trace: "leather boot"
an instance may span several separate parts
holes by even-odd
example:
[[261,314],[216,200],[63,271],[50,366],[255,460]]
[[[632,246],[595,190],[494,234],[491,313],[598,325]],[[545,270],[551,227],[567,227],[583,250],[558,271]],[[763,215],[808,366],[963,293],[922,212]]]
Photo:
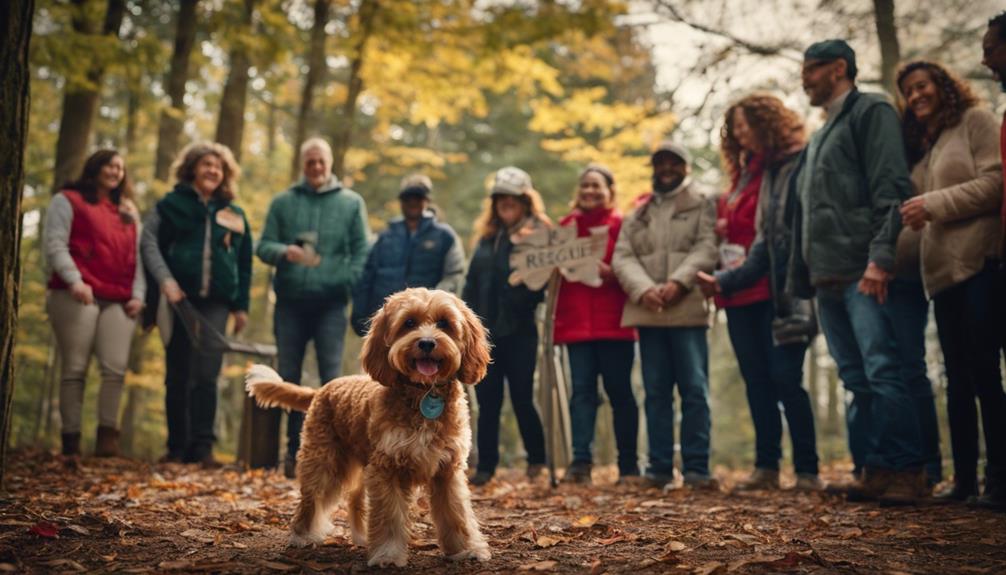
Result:
[[97,431],[95,449],[95,457],[117,457],[120,455],[119,448],[119,430],[112,427],[104,426],[98,426]]
[[775,469],[756,468],[749,478],[739,483],[735,487],[735,491],[747,491],[778,490],[780,487],[780,475],[779,470]]
[[964,503],[970,498],[979,496],[978,484],[976,479],[959,479],[955,477],[952,485],[948,488],[943,489],[934,495],[934,498],[937,502],[950,504],[955,503]]
[[985,485],[982,495],[975,500],[974,505],[981,508],[997,511],[1006,511],[1006,469],[1002,468],[987,467],[986,470]]
[[875,501],[886,491],[892,479],[893,471],[889,469],[873,467],[865,467],[862,479],[850,486],[847,492],[847,500],[851,502],[856,502]]
[[929,490],[924,469],[916,469],[892,472],[890,481],[884,493],[878,497],[881,505],[886,507],[895,506],[914,505],[921,499],[928,498]]
[[78,431],[77,433],[65,433],[61,434],[62,444],[62,455],[67,456],[80,456],[80,443],[81,435]]

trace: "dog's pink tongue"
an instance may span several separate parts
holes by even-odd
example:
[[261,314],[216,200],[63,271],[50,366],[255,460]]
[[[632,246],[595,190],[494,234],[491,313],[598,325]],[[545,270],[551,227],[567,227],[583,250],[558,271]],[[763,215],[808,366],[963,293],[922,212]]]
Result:
[[419,359],[416,363],[417,368],[420,373],[425,376],[431,376],[435,374],[438,370],[438,365],[436,361],[427,359]]

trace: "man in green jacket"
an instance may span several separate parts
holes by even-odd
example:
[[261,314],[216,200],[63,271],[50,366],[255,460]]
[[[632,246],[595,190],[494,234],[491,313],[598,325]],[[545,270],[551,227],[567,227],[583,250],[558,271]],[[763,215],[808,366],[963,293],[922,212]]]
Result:
[[793,228],[794,238],[789,289],[806,296],[816,289],[821,326],[846,389],[854,396],[847,410],[848,438],[856,469],[863,477],[848,494],[863,499],[878,499],[887,504],[909,504],[926,491],[919,426],[908,383],[904,378],[889,306],[895,293],[888,294],[888,284],[893,278],[896,240],[902,226],[898,206],[912,194],[897,112],[883,96],[859,92],[855,87],[856,65],[854,50],[842,40],[826,40],[806,49],[802,74],[803,86],[813,105],[826,109],[827,124],[811,137],[797,181]]
[[[303,169],[303,179],[273,199],[257,251],[258,257],[265,263],[277,267],[273,284],[276,295],[274,330],[278,351],[278,371],[285,381],[299,384],[307,343],[314,339],[321,382],[327,382],[340,376],[344,337],[347,325],[346,308],[353,286],[360,277],[367,257],[369,231],[365,203],[358,194],[341,186],[339,179],[331,172],[332,152],[328,142],[319,138],[310,138],[301,146],[300,153]],[[303,413],[292,412],[288,415],[286,456],[283,469],[287,477],[295,477],[296,454],[299,448]]]

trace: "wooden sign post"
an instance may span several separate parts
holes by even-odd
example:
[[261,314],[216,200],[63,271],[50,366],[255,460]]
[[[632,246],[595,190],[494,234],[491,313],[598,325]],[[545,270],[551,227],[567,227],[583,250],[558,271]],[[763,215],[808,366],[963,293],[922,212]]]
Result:
[[[553,487],[557,486],[556,468],[557,458],[568,464],[571,440],[567,395],[560,356],[556,352],[554,341],[555,310],[562,278],[572,282],[580,282],[595,287],[600,286],[599,265],[604,255],[608,239],[608,226],[592,228],[589,236],[578,238],[575,225],[548,230],[542,227],[529,233],[512,236],[514,247],[510,257],[511,274],[508,281],[513,286],[522,283],[532,290],[538,290],[547,285],[542,358],[539,364],[539,381],[544,394],[545,427],[547,435],[546,450],[550,481]],[[588,314],[592,310],[582,310]]]

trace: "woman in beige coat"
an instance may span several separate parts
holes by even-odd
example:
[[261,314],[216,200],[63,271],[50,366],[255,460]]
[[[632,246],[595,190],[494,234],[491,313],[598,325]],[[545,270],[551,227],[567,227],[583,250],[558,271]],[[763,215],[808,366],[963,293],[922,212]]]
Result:
[[1006,504],[1006,399],[999,375],[1000,327],[993,318],[1000,317],[998,306],[1004,305],[996,283],[1001,235],[999,221],[1002,191],[999,121],[992,113],[981,108],[968,85],[937,64],[921,61],[905,65],[898,74],[898,85],[904,111],[903,128],[916,196],[903,204],[901,212],[904,225],[921,231],[921,269],[926,292],[934,301],[935,314],[947,377],[948,409],[955,474],[953,487],[939,496],[960,502],[977,495],[978,433],[975,398],[980,401],[987,457],[984,503]]

